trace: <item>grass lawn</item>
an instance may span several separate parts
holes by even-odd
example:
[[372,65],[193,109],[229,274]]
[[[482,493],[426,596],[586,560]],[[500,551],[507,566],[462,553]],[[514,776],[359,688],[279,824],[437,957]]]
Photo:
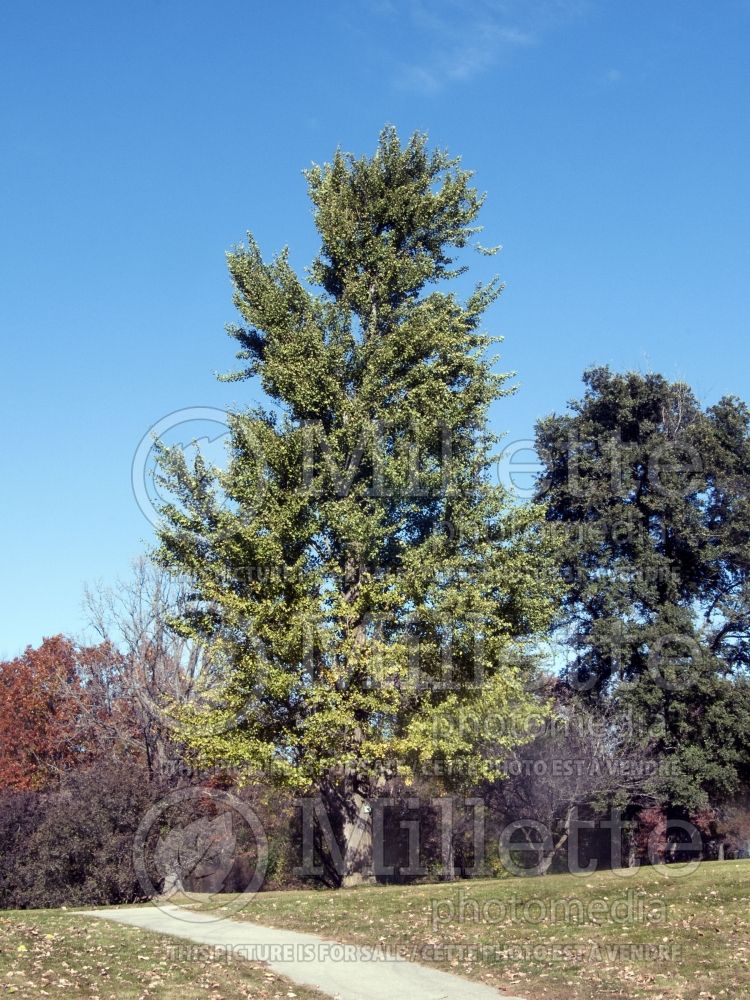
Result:
[[237,998],[319,1000],[324,994],[292,984],[261,966],[238,960],[223,961],[175,960],[170,956],[170,945],[186,943],[123,925],[81,917],[71,911],[51,910],[31,911],[0,911],[0,997],[36,998],[44,996],[93,1000],[136,1000],[148,998],[163,1000],[233,1000]]
[[[693,872],[683,866],[669,866],[669,878],[646,866],[625,878],[608,871],[582,877],[568,875],[490,880],[437,885],[373,887],[344,891],[272,892],[260,894],[234,916],[276,926],[310,931],[339,940],[402,947],[407,955],[535,1000],[605,1000],[624,997],[657,1000],[701,1000],[750,998],[750,861],[703,863]],[[215,912],[217,896],[208,904]]]

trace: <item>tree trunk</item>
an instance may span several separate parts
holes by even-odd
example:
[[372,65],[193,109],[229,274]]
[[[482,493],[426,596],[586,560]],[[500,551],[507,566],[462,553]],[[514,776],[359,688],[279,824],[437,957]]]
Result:
[[181,875],[179,868],[173,868],[168,871],[165,876],[161,893],[161,897],[165,899],[170,899],[175,895],[184,893],[184,888]]
[[447,843],[443,861],[443,880],[449,882],[454,881],[456,877],[455,860],[455,852],[453,838],[450,837]]
[[567,809],[562,833],[557,842],[553,844],[553,850],[552,857],[556,858],[561,849],[567,844],[570,836],[570,830],[573,814],[576,809],[576,805],[569,805]]
[[341,885],[346,888],[375,882],[373,850],[372,808],[366,795],[355,779],[346,779],[347,788],[343,806],[343,821],[342,828],[344,845],[343,858],[343,870],[341,874]]

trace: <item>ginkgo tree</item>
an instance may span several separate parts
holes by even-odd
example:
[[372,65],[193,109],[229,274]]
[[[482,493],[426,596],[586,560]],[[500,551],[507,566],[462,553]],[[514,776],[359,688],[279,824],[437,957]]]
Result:
[[192,581],[193,597],[174,625],[184,634],[211,645],[214,661],[223,663],[222,683],[213,708],[186,716],[183,738],[201,762],[263,772],[306,793],[315,789],[334,812],[344,847],[341,880],[346,884],[372,875],[371,800],[395,774],[408,779],[428,763],[471,764],[474,773],[497,774],[536,705],[525,684],[523,648],[549,621],[555,586],[540,507],[516,504],[491,475],[496,438],[488,430],[488,407],[510,391],[507,374],[495,373],[494,338],[482,330],[482,316],[503,289],[497,278],[475,287],[465,300],[439,286],[463,274],[462,257],[476,242],[482,197],[459,162],[416,133],[404,146],[392,126],[383,130],[372,158],[337,152],[331,163],[305,171],[321,246],[306,283],[293,271],[286,249],[268,262],[252,237],[227,255],[241,324],[229,329],[240,345],[241,368],[225,380],[259,379],[265,404],[230,413],[228,467],[212,468],[199,457],[189,466],[180,449],[162,449],[161,470],[172,497],[164,506],[158,557],[165,566]]

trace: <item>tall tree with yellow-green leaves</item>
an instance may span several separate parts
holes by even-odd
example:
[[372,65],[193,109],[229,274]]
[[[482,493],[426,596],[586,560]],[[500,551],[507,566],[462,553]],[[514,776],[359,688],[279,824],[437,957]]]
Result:
[[535,706],[525,687],[522,647],[547,625],[554,588],[539,509],[514,505],[490,474],[495,438],[487,429],[488,406],[511,390],[487,353],[496,339],[481,330],[482,315],[502,290],[497,280],[476,287],[465,302],[436,286],[463,273],[455,254],[472,244],[483,199],[456,158],[427,148],[426,136],[416,134],[403,146],[393,128],[385,128],[372,158],[337,153],[331,163],[305,171],[322,246],[310,270],[311,291],[291,268],[286,250],[267,263],[253,238],[227,255],[242,325],[229,329],[241,346],[242,369],[226,379],[257,378],[275,410],[259,406],[230,414],[230,456],[227,470],[186,464],[180,451],[164,451],[161,467],[174,499],[164,507],[160,559],[193,582],[195,598],[178,624],[185,633],[209,642],[224,665],[224,681],[214,710],[186,720],[185,739],[202,762],[264,770],[303,792],[314,789],[335,809],[343,845],[343,883],[371,875],[370,800],[397,774],[408,779],[426,766],[468,767],[487,776],[498,772]]

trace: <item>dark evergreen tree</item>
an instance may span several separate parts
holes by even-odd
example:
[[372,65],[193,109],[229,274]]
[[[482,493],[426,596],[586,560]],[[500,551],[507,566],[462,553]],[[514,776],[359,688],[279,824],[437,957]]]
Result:
[[562,571],[568,586],[557,623],[572,653],[566,678],[584,700],[611,699],[632,715],[645,742],[664,764],[664,772],[653,788],[672,804],[690,810],[732,795],[747,776],[750,717],[746,671],[748,663],[750,519],[748,515],[748,410],[739,400],[725,399],[705,413],[689,387],[654,374],[616,374],[603,367],[585,372],[586,395],[571,404],[569,413],[547,417],[537,425],[537,446],[545,468],[538,485],[537,500],[548,502],[548,518],[562,534]]

